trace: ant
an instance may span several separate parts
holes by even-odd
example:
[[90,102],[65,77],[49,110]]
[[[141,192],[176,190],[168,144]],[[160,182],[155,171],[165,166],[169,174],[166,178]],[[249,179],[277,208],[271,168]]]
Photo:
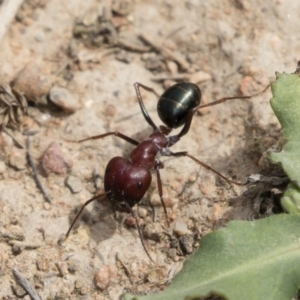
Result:
[[[185,151],[173,152],[169,149],[189,132],[193,117],[198,109],[218,104],[229,100],[240,99],[249,99],[255,96],[245,96],[225,97],[207,104],[200,105],[201,99],[201,91],[198,86],[190,82],[183,82],[175,84],[169,88],[160,96],[151,88],[137,82],[134,85],[138,101],[143,115],[148,124],[153,128],[153,133],[148,136],[144,141],[140,142],[117,131],[108,132],[104,134],[90,137],[79,141],[82,142],[89,140],[99,139],[113,135],[122,139],[134,145],[135,149],[131,153],[129,158],[117,157],[112,158],[108,163],[105,171],[104,182],[104,190],[106,191],[99,194],[85,202],[76,216],[66,234],[67,239],[75,223],[84,209],[87,205],[101,196],[106,195],[111,204],[114,211],[130,213],[136,221],[138,231],[142,245],[149,259],[154,262],[148,251],[139,225],[138,218],[132,207],[142,199],[149,188],[152,178],[151,171],[154,170],[157,178],[158,190],[159,196],[168,222],[167,212],[163,197],[162,183],[160,173],[160,169],[164,168],[164,164],[157,159],[160,156],[188,157],[203,167],[213,172],[231,184],[242,185],[246,184],[229,179],[208,165],[199,160]],[[140,87],[154,94],[159,98],[157,106],[158,114],[164,125],[156,126],[149,115],[144,105],[140,91]],[[174,135],[169,136],[172,130],[180,127],[184,126],[179,133]]]

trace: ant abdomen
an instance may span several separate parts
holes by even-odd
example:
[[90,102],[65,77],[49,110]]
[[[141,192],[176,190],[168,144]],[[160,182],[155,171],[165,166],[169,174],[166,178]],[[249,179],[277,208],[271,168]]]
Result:
[[113,157],[109,162],[106,168],[105,172],[104,181],[104,185],[107,197],[109,199],[114,210],[122,212],[128,212],[130,206],[132,207],[141,200],[149,188],[152,178],[151,173],[149,169],[141,166],[135,165],[126,159],[122,157]]
[[172,86],[165,91],[160,97],[157,105],[157,109],[159,117],[164,124],[169,128],[174,129],[179,127],[185,124],[190,111],[195,107],[199,106],[201,99],[201,92],[198,86],[192,83],[188,82],[182,82]]

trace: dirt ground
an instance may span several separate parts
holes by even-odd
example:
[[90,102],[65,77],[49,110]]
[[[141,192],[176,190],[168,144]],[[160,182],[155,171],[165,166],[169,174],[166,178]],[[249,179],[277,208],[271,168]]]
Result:
[[[67,240],[59,244],[79,208],[103,188],[103,174],[108,161],[115,156],[128,156],[133,146],[115,137],[78,143],[72,142],[109,131],[117,130],[140,141],[152,132],[140,111],[133,84],[139,82],[154,88],[159,94],[176,81],[189,80],[200,85],[205,103],[227,96],[255,94],[263,90],[275,77],[275,71],[293,73],[300,58],[300,3],[296,1],[246,1],[242,0],[182,1],[95,1],[25,0],[17,14],[0,46],[0,84],[9,83],[28,98],[29,106],[20,130],[7,128],[0,135],[1,158],[0,165],[0,237],[0,299],[31,298],[18,284],[13,274],[14,267],[25,277],[36,290],[41,299],[118,299],[123,293],[148,294],[163,289],[181,267],[187,256],[179,245],[173,228],[181,227],[181,235],[195,238],[191,252],[199,246],[198,238],[216,228],[232,208],[249,187],[231,186],[216,176],[187,158],[161,158],[165,166],[161,173],[164,195],[171,224],[169,228],[159,201],[155,173],[149,191],[139,205],[140,224],[147,238],[145,242],[156,264],[151,263],[142,247],[138,233],[129,216],[122,225],[123,216],[112,211],[108,201],[103,199],[88,206]],[[250,100],[235,100],[205,109],[195,115],[190,132],[171,150],[176,151],[185,150],[227,176],[243,182],[248,174],[268,172],[261,157],[279,138],[280,128],[269,106],[270,92],[269,88],[266,92]],[[32,168],[27,160],[25,132],[30,132],[30,150],[40,180],[51,200],[47,202],[35,182]],[[153,120],[159,125],[156,109],[157,98],[152,94],[142,91],[145,104]],[[55,106],[51,94],[56,87],[63,87],[71,93],[70,102],[63,101]],[[236,219],[249,219],[255,217],[252,210],[240,204],[239,212],[231,215]],[[25,67],[28,72],[18,73]]]

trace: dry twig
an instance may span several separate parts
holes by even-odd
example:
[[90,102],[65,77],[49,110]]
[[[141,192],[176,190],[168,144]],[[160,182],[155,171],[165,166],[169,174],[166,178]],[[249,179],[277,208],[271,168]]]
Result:
[[41,300],[41,299],[35,290],[30,284],[28,280],[19,272],[17,268],[13,268],[13,272],[19,283],[26,291],[28,293],[32,300]]
[[29,163],[33,171],[33,173],[34,179],[38,188],[41,192],[46,202],[51,203],[51,199],[47,192],[43,186],[39,178],[35,164],[31,154],[30,145],[30,139],[28,134],[26,142],[27,151],[27,155]]

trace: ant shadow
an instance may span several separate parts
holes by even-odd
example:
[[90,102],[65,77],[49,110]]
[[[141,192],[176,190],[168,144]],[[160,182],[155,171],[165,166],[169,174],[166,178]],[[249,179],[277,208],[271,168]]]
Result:
[[[79,228],[84,224],[89,230],[89,236],[94,242],[99,243],[105,240],[109,239],[117,233],[122,236],[128,234],[128,233],[136,238],[138,235],[137,229],[134,225],[133,227],[124,225],[125,216],[131,215],[128,213],[122,213],[118,212],[117,215],[113,210],[108,200],[105,195],[102,195],[98,198],[102,200],[100,204],[97,200],[93,201],[93,205],[88,206],[90,209],[84,208],[73,228],[71,234]],[[69,227],[75,219],[79,211],[82,207],[82,205],[78,205],[74,208],[73,208],[69,214]],[[149,201],[148,196],[145,196],[147,201]]]
[[[93,205],[90,205],[83,209],[81,214],[73,227],[72,231],[76,231],[83,223],[89,230],[91,239],[96,242],[100,242],[108,239],[112,237],[115,233],[118,228],[118,223],[113,216],[114,214],[112,209],[104,194],[97,199],[98,200],[93,201]],[[80,209],[83,208],[81,204],[73,208],[69,214],[69,224],[71,225]]]

